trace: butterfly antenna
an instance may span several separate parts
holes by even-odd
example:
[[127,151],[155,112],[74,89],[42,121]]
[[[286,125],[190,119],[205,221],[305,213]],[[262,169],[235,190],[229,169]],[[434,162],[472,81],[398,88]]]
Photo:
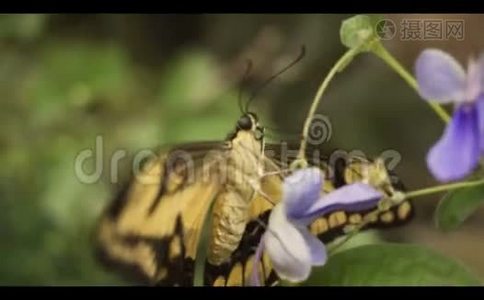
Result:
[[245,114],[246,112],[244,109],[242,96],[243,92],[243,90],[245,87],[250,73],[253,65],[252,60],[248,59],[246,62],[246,69],[244,73],[243,77],[240,83],[238,98],[238,102],[239,108],[242,114]]
[[252,92],[251,96],[247,102],[245,107],[245,111],[248,112],[249,110],[250,104],[252,103],[259,91],[265,87],[276,78],[292,67],[304,58],[306,50],[304,45],[302,45],[301,48],[300,53],[296,59],[279,71],[277,72],[266,80],[260,85]]

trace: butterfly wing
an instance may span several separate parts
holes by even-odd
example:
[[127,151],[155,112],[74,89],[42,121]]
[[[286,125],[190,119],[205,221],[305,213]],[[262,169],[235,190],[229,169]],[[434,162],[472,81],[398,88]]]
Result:
[[[346,234],[345,230],[349,226],[360,226],[360,230],[390,228],[404,225],[410,221],[414,216],[414,211],[411,199],[407,199],[396,205],[390,207],[377,213],[375,209],[371,209],[349,213],[342,210],[333,212],[318,219],[309,226],[312,233],[325,243],[331,242],[337,238]],[[330,179],[324,188],[325,192],[329,192],[344,185],[362,181],[378,187],[388,196],[392,196],[396,192],[402,192],[406,189],[401,181],[394,173],[387,170],[382,161],[378,160],[372,162],[359,156],[348,156],[339,157],[333,160],[329,165],[331,172]]]
[[[177,147],[177,150],[157,157],[147,162],[127,187],[121,191],[106,211],[98,227],[98,255],[109,266],[116,267],[128,275],[133,275],[144,283],[164,285],[193,285],[194,269],[197,247],[205,218],[212,202],[221,185],[217,179],[215,158],[226,151],[221,143],[204,143]],[[206,155],[212,149],[216,155]]]

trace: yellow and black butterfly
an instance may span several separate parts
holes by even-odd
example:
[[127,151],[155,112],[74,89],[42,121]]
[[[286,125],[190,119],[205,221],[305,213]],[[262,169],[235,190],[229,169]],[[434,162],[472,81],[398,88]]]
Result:
[[[180,145],[147,161],[133,179],[117,196],[102,216],[97,233],[98,253],[104,262],[120,269],[151,285],[193,285],[201,235],[206,219],[211,219],[210,231],[204,269],[204,284],[214,286],[247,285],[254,263],[254,255],[272,207],[281,199],[281,187],[285,174],[285,167],[292,161],[281,150],[281,145],[264,143],[264,130],[254,113],[245,113],[237,122],[235,129],[223,142],[211,142]],[[398,183],[392,184],[387,171],[381,161],[372,162],[343,156],[330,165],[327,157],[309,155],[309,163],[320,167],[327,175],[326,191],[357,181],[366,181],[389,195],[404,188]],[[345,234],[345,227],[367,221],[363,229],[400,225],[408,221],[413,215],[411,203],[407,200],[376,215],[371,210],[348,214],[343,210],[321,217],[309,227],[325,244]],[[279,281],[267,255],[263,255],[258,271],[265,285],[274,285]]]

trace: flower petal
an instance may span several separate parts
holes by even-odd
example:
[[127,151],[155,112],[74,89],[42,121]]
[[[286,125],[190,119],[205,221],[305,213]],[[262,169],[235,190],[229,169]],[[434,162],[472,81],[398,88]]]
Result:
[[481,153],[484,153],[484,94],[482,94],[476,99],[477,114],[479,122],[479,129],[480,145],[480,149]]
[[304,227],[299,229],[301,230],[300,231],[305,240],[305,241],[309,248],[311,256],[311,262],[313,266],[322,266],[326,263],[327,259],[327,254],[325,245],[316,237],[312,234],[311,234],[307,228],[308,227]]
[[466,89],[465,100],[468,102],[474,102],[482,91],[482,80],[481,76],[483,75],[481,69],[480,63],[471,58],[468,64],[466,84]]
[[317,168],[306,168],[304,169],[297,170],[292,174],[286,178],[285,178],[283,186],[283,198],[282,203],[286,206],[286,210],[288,217],[295,219],[299,218],[305,215],[305,211],[320,197],[321,189],[323,178],[321,171]]
[[276,205],[270,214],[268,229],[264,235],[264,239],[265,249],[269,256],[276,272],[280,278],[293,282],[299,282],[305,280],[310,275],[312,261],[309,247],[308,247],[302,234],[293,224],[288,221],[283,205]]
[[462,105],[457,108],[451,121],[447,126],[443,135],[439,141],[432,147],[427,156],[427,163],[431,172],[436,179],[442,182],[460,179],[471,173],[478,163],[480,152],[480,141],[478,123],[477,107],[474,105]]
[[427,100],[432,100],[444,103],[454,101],[460,101],[464,100],[466,87],[466,75],[461,65],[450,55],[438,49],[428,49],[423,51],[417,59],[415,68],[416,78],[418,83],[420,96]]
[[261,263],[262,255],[264,247],[264,238],[261,238],[261,240],[256,250],[255,256],[253,262],[252,270],[250,280],[250,285],[253,286],[260,286],[261,284],[259,276],[259,264]]
[[383,196],[383,194],[368,184],[360,183],[354,183],[339,188],[319,198],[306,212],[307,219],[306,222],[311,222],[312,218],[326,214],[336,210],[355,211],[359,211],[369,209],[375,207]]

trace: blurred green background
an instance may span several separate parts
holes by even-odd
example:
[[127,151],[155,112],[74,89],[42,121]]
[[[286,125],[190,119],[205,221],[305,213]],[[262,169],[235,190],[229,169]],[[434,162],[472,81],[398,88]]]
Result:
[[[99,180],[92,184],[81,183],[74,170],[75,157],[84,149],[95,149],[96,135],[103,138],[103,165],[108,171],[112,153],[120,148],[134,154],[137,150],[187,141],[223,139],[240,114],[237,104],[240,83],[245,71],[247,58],[252,60],[253,68],[245,90],[246,96],[259,84],[297,57],[301,45],[306,45],[307,54],[301,62],[258,93],[252,109],[258,113],[264,124],[271,127],[267,136],[272,140],[287,139],[296,141],[311,101],[321,80],[345,49],[339,42],[339,26],[348,15],[237,15],[0,15],[0,213],[0,285],[21,284],[100,285],[125,283],[114,274],[105,271],[93,258],[92,233],[97,219],[116,187],[109,173],[103,171]],[[327,147],[331,149],[360,150],[372,157],[390,149],[398,151],[401,158],[395,169],[410,190],[435,184],[426,169],[424,158],[427,150],[441,134],[443,126],[424,101],[381,61],[370,55],[361,55],[332,83],[318,111],[330,118],[333,131]],[[432,216],[438,197],[417,198],[417,218],[410,226],[383,233],[383,239],[424,244],[461,261],[484,279],[483,210],[479,211],[458,232],[440,233],[434,226]],[[484,46],[481,30],[484,20],[482,15],[386,15],[399,26],[401,19],[460,19],[465,21],[464,40],[418,41],[403,40],[397,35],[384,43],[405,66],[411,69],[416,56],[425,47],[443,47],[465,64],[469,55],[478,53]],[[93,171],[92,160],[86,170]]]

